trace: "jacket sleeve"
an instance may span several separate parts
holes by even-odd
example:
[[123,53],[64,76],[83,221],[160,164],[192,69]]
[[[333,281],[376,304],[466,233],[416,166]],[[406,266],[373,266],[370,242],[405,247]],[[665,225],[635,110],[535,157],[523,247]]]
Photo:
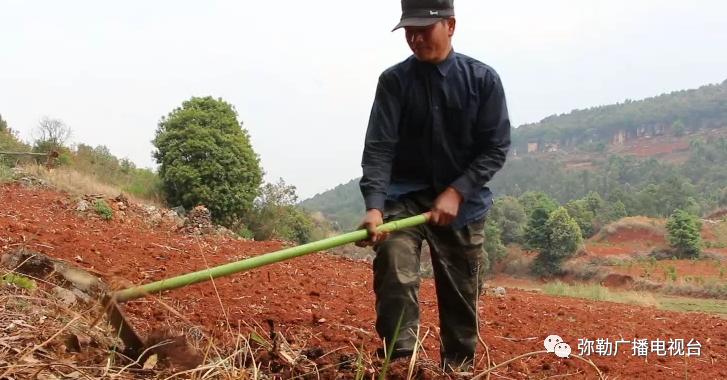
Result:
[[504,91],[500,78],[494,71],[489,71],[483,87],[475,132],[475,148],[479,152],[462,175],[450,184],[463,196],[465,201],[478,192],[503,166],[511,143],[510,136],[511,128]]
[[389,186],[396,145],[398,141],[398,132],[401,113],[401,106],[398,94],[398,86],[394,78],[387,77],[385,72],[379,78],[375,96],[370,116],[366,134],[362,160],[363,175],[359,184],[367,210],[372,209],[378,209],[383,211],[388,187]]

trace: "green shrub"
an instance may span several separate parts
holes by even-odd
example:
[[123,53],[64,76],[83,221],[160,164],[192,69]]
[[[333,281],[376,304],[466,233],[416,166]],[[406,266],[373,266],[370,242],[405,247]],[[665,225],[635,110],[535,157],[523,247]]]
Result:
[[675,267],[671,265],[664,270],[665,276],[665,280],[670,280],[674,283],[677,279],[677,271]]
[[670,216],[666,224],[667,232],[667,238],[671,247],[675,249],[680,256],[686,258],[698,258],[701,252],[701,223],[697,217],[686,212],[678,209]]
[[94,202],[94,209],[97,214],[103,219],[107,221],[113,219],[113,211],[106,201],[102,199],[99,199]]
[[164,198],[163,184],[159,176],[151,170],[147,169],[132,168],[126,171],[126,184],[123,188],[123,190],[136,197],[155,200]]
[[253,232],[245,226],[243,226],[236,229],[236,231],[237,235],[245,239],[254,239],[255,236]]
[[582,234],[580,228],[575,220],[571,218],[564,207],[560,207],[550,214],[544,228],[546,239],[545,243],[535,261],[533,269],[536,274],[545,275],[551,275],[561,272],[561,263],[574,255],[582,244]]
[[8,167],[0,162],[0,183],[10,182],[13,178],[13,174],[9,167]]
[[501,231],[496,222],[492,219],[488,218],[484,229],[485,239],[484,248],[488,256],[489,268],[491,269],[496,262],[500,262],[507,255],[507,251],[501,240]]
[[10,273],[8,273],[2,276],[2,282],[9,285],[13,285],[27,290],[33,290],[37,288],[37,283],[32,279],[21,275]]
[[244,216],[243,221],[245,225],[253,234],[256,240],[267,240],[275,238],[296,242],[302,244],[323,236],[325,227],[322,223],[317,223],[307,211],[297,206],[297,197],[295,185],[288,185],[282,178],[276,183],[268,183],[261,187],[260,194],[256,199],[251,210]]

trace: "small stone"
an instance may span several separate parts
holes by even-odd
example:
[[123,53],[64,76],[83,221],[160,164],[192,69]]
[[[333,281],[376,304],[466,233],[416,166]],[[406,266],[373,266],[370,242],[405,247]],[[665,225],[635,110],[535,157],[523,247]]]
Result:
[[57,286],[52,289],[52,293],[64,306],[69,307],[76,304],[77,300],[76,295],[71,291]]
[[317,323],[322,324],[326,322],[327,320],[325,318],[321,318],[317,320]]
[[80,212],[84,212],[88,210],[90,206],[89,202],[86,202],[88,201],[82,199],[77,203],[76,210]]
[[87,335],[83,334],[69,334],[67,341],[67,345],[68,349],[72,352],[83,352],[91,345],[92,341],[91,337]]
[[504,287],[497,287],[493,289],[494,296],[503,297],[506,295],[506,291]]

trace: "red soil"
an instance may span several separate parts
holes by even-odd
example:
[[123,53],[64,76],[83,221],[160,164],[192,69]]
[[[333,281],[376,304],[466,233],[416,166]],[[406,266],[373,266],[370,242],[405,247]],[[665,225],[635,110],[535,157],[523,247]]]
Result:
[[[322,348],[328,360],[340,360],[362,345],[370,354],[380,345],[374,329],[373,297],[369,264],[325,254],[314,254],[215,281],[215,285],[204,283],[164,293],[162,299],[208,333],[223,336],[227,335],[226,317],[233,329],[245,333],[255,326],[267,326],[267,319],[293,344]],[[28,189],[15,185],[0,186],[0,253],[22,246],[68,261],[97,273],[111,283],[146,282],[278,249],[282,245],[277,242],[251,242],[216,236],[193,237],[180,234],[170,228],[148,227],[144,215],[127,212],[124,220],[103,221],[91,212],[78,213],[68,195],[48,190]],[[631,355],[630,349],[614,357],[589,356],[608,377],[650,379],[682,377],[687,373],[694,378],[727,378],[727,321],[711,315],[696,313],[679,313],[626,305],[547,296],[531,292],[510,289],[506,297],[482,296],[480,308],[482,335],[497,363],[524,353],[543,349],[542,341],[547,335],[559,333],[578,355],[578,339],[661,339],[678,338],[698,340],[702,345],[700,357],[669,356],[659,357],[650,352],[648,360]],[[576,359],[564,359],[548,354],[514,362],[499,371],[499,375],[517,379],[542,378],[559,374],[577,374],[573,378],[595,378],[593,370]],[[142,299],[126,306],[137,328],[144,331],[165,326],[179,327],[185,324],[157,303]],[[432,280],[424,280],[421,286],[422,328],[431,332],[424,344],[426,355],[437,359],[438,341],[436,299]],[[322,378],[332,378],[336,375],[330,371],[321,373]],[[351,377],[351,372],[342,372],[340,376]]]
[[650,228],[639,227],[637,224],[627,226],[605,227],[608,228],[615,228],[614,232],[610,233],[603,238],[600,233],[586,242],[586,251],[591,255],[601,256],[618,255],[627,255],[637,253],[649,252],[656,247],[663,247],[667,245],[665,237],[663,234]]
[[664,235],[647,229],[637,228],[620,228],[616,233],[609,235],[606,241],[613,244],[628,243],[639,243],[643,245],[649,245],[664,244],[666,243]]

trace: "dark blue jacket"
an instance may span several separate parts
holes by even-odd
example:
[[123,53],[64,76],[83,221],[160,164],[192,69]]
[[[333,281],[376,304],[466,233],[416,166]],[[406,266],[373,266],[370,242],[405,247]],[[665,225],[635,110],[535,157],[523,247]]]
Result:
[[484,216],[492,204],[492,194],[486,184],[504,164],[510,144],[510,124],[503,87],[499,77],[492,68],[472,58],[452,51],[446,60],[436,65],[420,62],[413,56],[383,72],[380,76],[368,126],[362,160],[363,174],[360,185],[367,209],[384,209],[385,200],[396,198],[412,191],[429,189],[438,194],[451,185],[465,198],[453,226],[457,228]]

